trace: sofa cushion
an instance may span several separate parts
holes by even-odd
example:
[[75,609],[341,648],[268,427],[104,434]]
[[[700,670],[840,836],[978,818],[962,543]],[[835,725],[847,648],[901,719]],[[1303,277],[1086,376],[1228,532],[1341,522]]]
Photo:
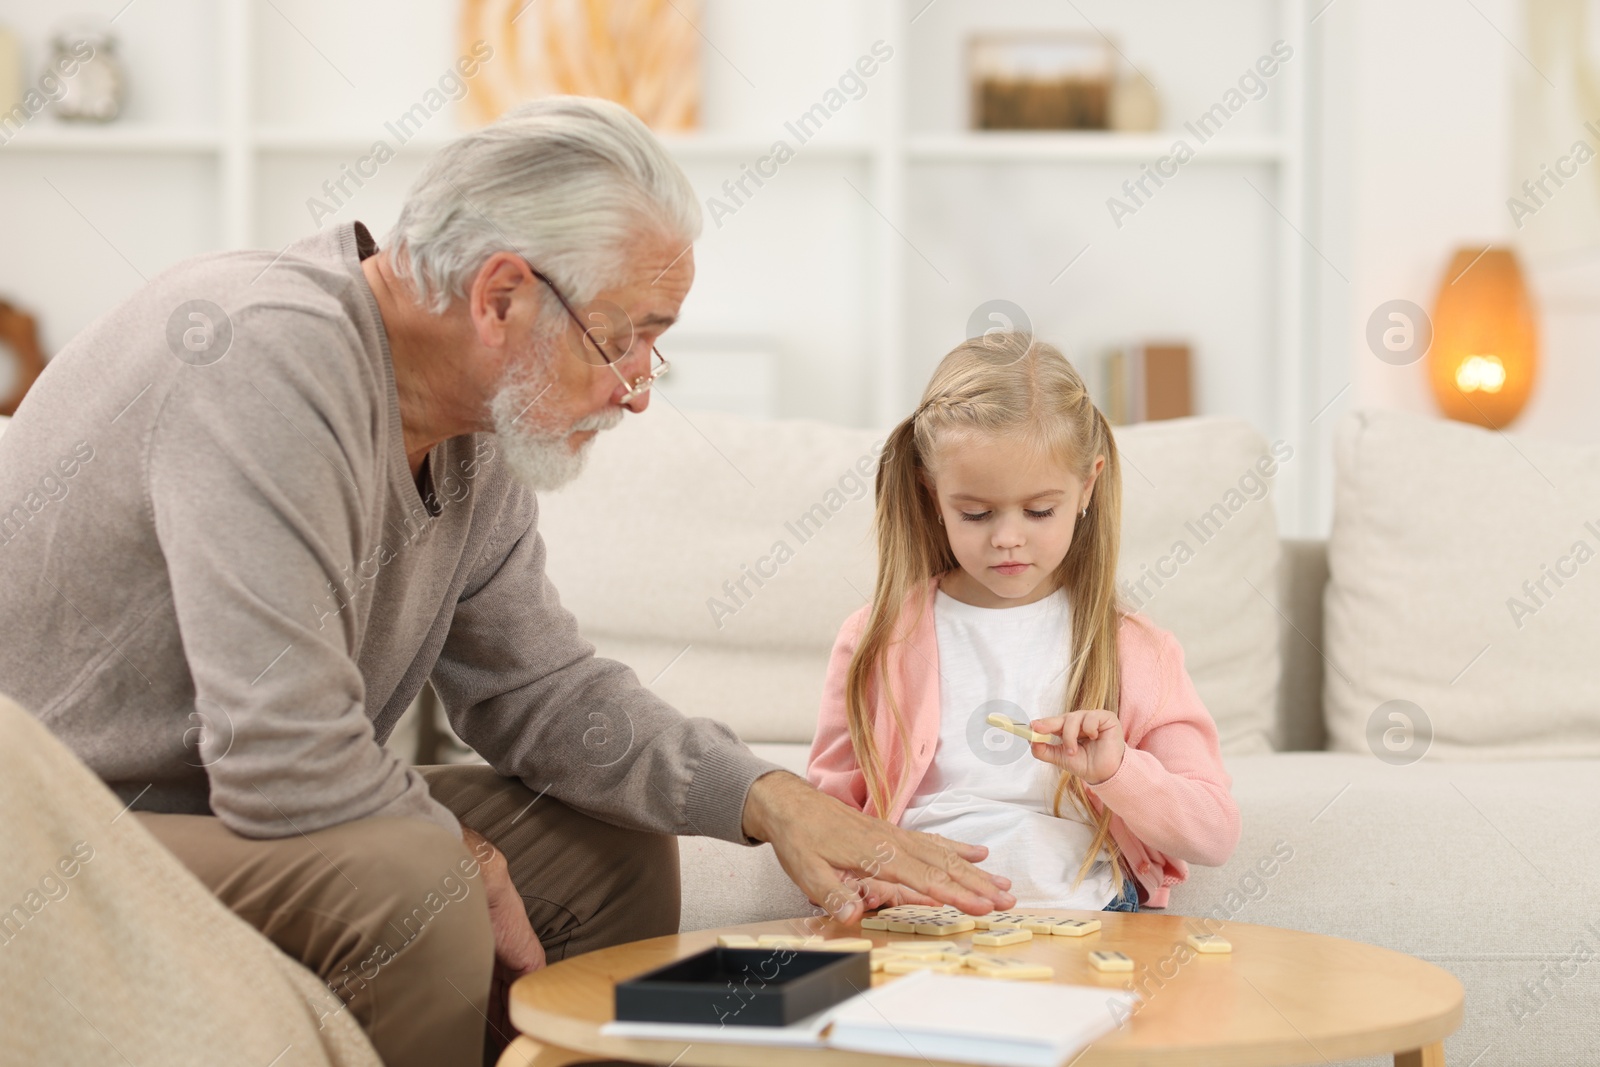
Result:
[[1362,411],[1345,417],[1335,437],[1336,491],[1326,606],[1325,711],[1332,750],[1377,753],[1396,763],[1415,757],[1505,759],[1600,755],[1600,675],[1592,664],[1600,615],[1600,448],[1535,440],[1408,414]]
[[[829,651],[844,619],[866,601],[874,581],[873,481],[886,433],[798,420],[766,422],[707,412],[682,413],[660,403],[657,409],[599,437],[584,475],[559,492],[541,496],[541,522],[553,582],[600,653],[630,664],[644,681],[686,713],[725,720],[747,741],[808,743],[812,738]],[[1117,438],[1125,456],[1122,566],[1125,595],[1184,644],[1188,671],[1219,726],[1225,753],[1267,750],[1278,672],[1277,615],[1268,600],[1275,586],[1279,542],[1263,469],[1277,469],[1266,443],[1241,421],[1207,417],[1121,428]]]
[[1453,973],[1465,986],[1466,1019],[1445,1044],[1452,1064],[1561,1064],[1570,1067],[1600,1063],[1600,1027],[1594,1026],[1594,1006],[1600,1002],[1600,825],[1587,815],[1600,807],[1600,760],[1389,765],[1362,754],[1296,752],[1228,759],[1242,819],[1242,838],[1230,862],[1221,868],[1191,867],[1190,879],[1173,890],[1166,913],[1293,928],[1374,944],[1420,957]]
[[548,570],[563,599],[600,653],[630,664],[644,681],[687,714],[719,718],[748,740],[809,742],[813,736],[828,652],[839,626],[869,595],[873,583],[872,483],[884,433],[799,421],[762,422],[703,412],[679,413],[659,397],[648,415],[630,418],[595,441],[587,470],[566,489],[541,496],[540,528],[549,548]]
[[1283,464],[1293,460],[1293,449],[1283,442],[1270,444],[1240,419],[1207,417],[1161,421],[1117,428],[1117,440],[1123,461],[1123,535],[1119,558],[1119,585],[1130,604],[1176,635],[1184,651],[1185,665],[1205,705],[1217,722],[1224,754],[1260,753],[1272,750],[1280,669],[1279,616],[1271,598],[1277,595],[1280,546],[1270,489]]

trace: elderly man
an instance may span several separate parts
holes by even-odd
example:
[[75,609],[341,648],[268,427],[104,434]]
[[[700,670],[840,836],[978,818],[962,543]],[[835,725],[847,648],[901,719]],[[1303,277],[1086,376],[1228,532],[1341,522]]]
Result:
[[[1006,882],[973,867],[985,850],[901,830],[857,813],[750,753],[723,724],[679,715],[619,663],[596,658],[546,577],[536,493],[574,478],[596,433],[648,407],[655,340],[673,323],[692,280],[700,213],[688,181],[641,123],[615,105],[564,97],[533,103],[441,150],[424,171],[381,250],[361,223],[333,226],[282,251],[208,254],[179,264],[85,328],[50,364],[1,442],[0,615],[13,621],[0,648],[0,686],[47,724],[225,904],[322,977],[356,1016],[388,1064],[479,1064],[492,988],[551,959],[677,929],[676,833],[771,845],[807,896],[847,921],[885,899],[943,900],[973,912],[1012,905]],[[489,766],[410,768],[382,744],[427,678],[431,679],[457,732]],[[593,521],[651,526],[624,503]],[[503,1021],[487,1035],[490,1055],[506,1040]]]

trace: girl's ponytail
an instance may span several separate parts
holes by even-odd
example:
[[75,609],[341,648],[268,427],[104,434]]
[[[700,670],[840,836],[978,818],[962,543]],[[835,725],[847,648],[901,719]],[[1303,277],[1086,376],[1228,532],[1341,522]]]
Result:
[[872,607],[848,669],[845,694],[848,729],[868,793],[868,813],[888,818],[890,810],[888,754],[879,751],[874,732],[874,688],[881,683],[891,711],[901,748],[897,754],[901,768],[909,764],[909,741],[902,710],[888,678],[887,652],[890,645],[916,628],[920,614],[903,631],[899,619],[908,600],[914,600],[920,612],[924,599],[911,594],[924,591],[929,578],[954,566],[954,558],[939,526],[936,508],[927,487],[927,473],[918,444],[917,422],[926,410],[926,403],[891,431],[875,477],[877,568]]
[[[1111,425],[1084,391],[1073,398],[1077,404],[1076,421],[1084,428],[1085,457],[1104,456],[1104,463],[1095,482],[1088,507],[1059,571],[1061,585],[1066,588],[1072,608],[1072,644],[1071,667],[1064,712],[1094,708],[1119,713],[1118,637],[1125,611],[1118,601],[1116,582],[1121,522],[1121,464]],[[1124,881],[1120,852],[1110,831],[1110,810],[1103,808],[1096,816],[1082,779],[1064,770],[1056,788],[1052,809],[1060,817],[1064,798],[1070,796],[1075,807],[1094,824],[1095,835],[1077,875],[1077,885],[1088,874],[1103,850],[1112,864],[1113,890],[1120,895]]]

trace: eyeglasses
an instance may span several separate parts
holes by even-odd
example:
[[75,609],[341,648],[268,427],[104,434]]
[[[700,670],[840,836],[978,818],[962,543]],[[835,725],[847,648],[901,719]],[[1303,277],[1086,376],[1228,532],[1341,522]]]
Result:
[[651,350],[654,362],[649,372],[636,378],[630,384],[622,375],[599,342],[595,341],[591,331],[601,327],[586,326],[560,291],[545,275],[530,266],[533,275],[545,284],[557,298],[582,333],[625,388],[621,403],[625,405],[649,391],[655,382],[668,372],[670,365],[653,344]]

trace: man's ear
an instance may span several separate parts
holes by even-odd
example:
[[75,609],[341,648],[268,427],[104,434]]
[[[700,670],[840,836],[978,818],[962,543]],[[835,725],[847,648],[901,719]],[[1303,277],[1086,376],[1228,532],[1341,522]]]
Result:
[[501,347],[523,318],[530,320],[537,314],[537,300],[534,290],[536,282],[525,260],[513,253],[503,251],[490,255],[474,277],[468,295],[468,309],[481,342],[490,347]]

